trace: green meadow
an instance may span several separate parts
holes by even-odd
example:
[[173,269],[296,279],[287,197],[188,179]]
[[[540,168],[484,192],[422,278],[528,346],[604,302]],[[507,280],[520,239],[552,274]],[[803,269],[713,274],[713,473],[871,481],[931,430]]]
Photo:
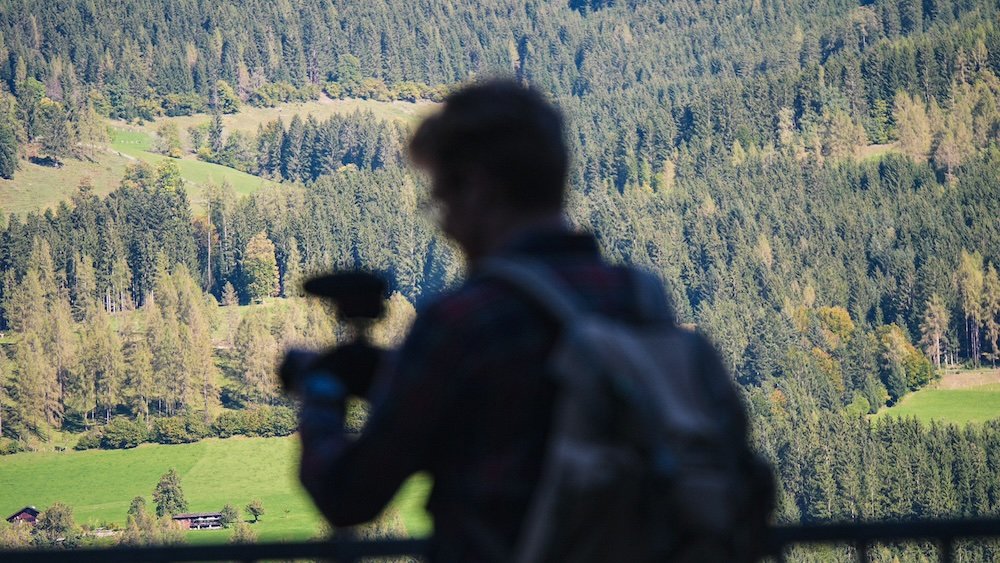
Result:
[[[260,498],[266,511],[254,528],[260,541],[285,541],[306,540],[319,537],[324,529],[322,519],[297,481],[298,442],[295,436],[283,438],[213,438],[190,444],[176,445],[145,444],[135,449],[104,451],[31,452],[0,457],[0,515],[5,516],[28,504],[43,509],[57,500],[72,507],[77,524],[124,526],[131,499],[143,495],[152,508],[152,492],[160,476],[172,467],[180,474],[184,493],[191,512],[218,511],[227,503],[234,504],[246,518],[243,508],[251,499]],[[429,480],[418,476],[406,483],[392,504],[410,535],[423,536],[430,532],[430,520],[422,508],[429,488]],[[188,531],[188,541],[200,543],[225,542],[231,531]]]
[[265,185],[274,184],[272,181],[224,166],[199,160],[190,155],[180,159],[172,159],[166,156],[151,152],[153,138],[143,130],[114,127],[111,130],[111,141],[109,149],[134,161],[141,161],[156,165],[165,160],[171,160],[177,165],[181,175],[187,181],[187,192],[193,208],[197,211],[202,208],[204,188],[209,184],[229,183],[238,195],[250,195]]
[[[152,122],[136,125],[118,121],[109,122],[110,141],[105,150],[97,150],[86,159],[65,158],[60,167],[41,166],[22,159],[13,180],[0,179],[0,213],[24,213],[54,208],[62,201],[68,201],[82,181],[90,182],[96,194],[105,195],[118,187],[127,166],[142,161],[155,165],[169,158],[151,151],[157,127],[164,122],[174,123],[187,144],[187,127],[210,122],[212,118],[205,113],[191,116],[161,117]],[[320,120],[357,111],[371,111],[377,119],[398,121],[412,126],[436,106],[429,102],[410,103],[401,101],[385,102],[355,99],[333,100],[325,97],[317,101],[285,104],[270,108],[243,107],[240,113],[222,116],[225,135],[238,131],[254,135],[259,125],[278,119],[288,123],[294,115],[311,115]],[[223,166],[201,161],[189,154],[174,160],[188,185],[188,195],[196,214],[203,211],[203,192],[206,185],[228,182],[240,196],[249,194],[275,182]]]
[[971,423],[981,423],[1000,418],[1000,371],[993,369],[982,369],[951,372],[945,375],[943,380],[927,388],[906,395],[895,405],[881,411],[872,418],[878,419],[885,417],[912,417],[924,422],[936,421],[963,425]]

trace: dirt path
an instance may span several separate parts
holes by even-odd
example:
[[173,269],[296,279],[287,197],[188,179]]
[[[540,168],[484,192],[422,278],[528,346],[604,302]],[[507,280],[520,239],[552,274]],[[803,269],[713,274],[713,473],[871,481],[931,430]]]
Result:
[[942,377],[941,381],[937,383],[936,388],[941,389],[964,389],[991,384],[1000,384],[1000,368],[983,368],[976,370],[947,370]]

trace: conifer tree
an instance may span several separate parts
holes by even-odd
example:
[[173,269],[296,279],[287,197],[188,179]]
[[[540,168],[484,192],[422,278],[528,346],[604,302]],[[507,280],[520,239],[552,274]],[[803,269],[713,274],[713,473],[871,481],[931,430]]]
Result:
[[225,114],[235,114],[239,112],[241,101],[230,84],[223,80],[216,81],[216,110]]
[[931,148],[931,127],[924,102],[919,97],[911,98],[906,92],[901,92],[896,95],[893,116],[900,149],[904,153],[918,160],[926,158]]
[[983,290],[983,302],[982,306],[983,320],[987,341],[990,346],[990,354],[984,354],[991,362],[995,366],[1000,357],[1000,308],[1000,276],[993,264],[989,264],[984,277]]
[[959,266],[955,276],[959,297],[966,319],[966,332],[969,348],[969,359],[978,367],[980,348],[980,326],[982,319],[983,287],[984,281],[982,256],[977,252],[969,253],[962,249],[960,257]]
[[72,384],[78,364],[77,354],[79,346],[75,325],[72,315],[69,300],[65,291],[59,291],[52,299],[48,306],[48,332],[44,343],[54,368],[57,383],[60,408],[60,414],[65,413],[68,400],[67,393]]
[[277,361],[278,345],[265,316],[259,312],[254,312],[244,316],[237,329],[235,337],[235,348],[239,362],[241,392],[250,402],[261,403],[271,403],[276,396],[274,367]]
[[36,434],[44,435],[45,424],[53,425],[58,419],[59,409],[54,370],[39,338],[35,333],[30,332],[23,335],[15,345],[13,358],[14,370],[14,396],[17,418]]
[[248,243],[244,255],[242,267],[245,280],[246,293],[252,301],[261,302],[264,298],[277,295],[279,288],[278,269],[275,254],[275,247],[265,232],[261,231],[252,237]]
[[121,394],[127,366],[117,330],[113,327],[109,314],[101,311],[87,322],[84,329],[84,350],[82,356],[82,371],[86,372],[85,378],[92,381],[94,397],[94,408],[101,410],[106,423],[110,422],[112,413],[121,400]]
[[155,394],[155,385],[153,368],[152,363],[153,357],[145,336],[141,334],[130,339],[125,347],[125,358],[127,369],[126,389],[128,393],[133,413],[144,421],[148,420],[149,412],[149,404]]
[[73,268],[74,276],[72,288],[72,299],[74,318],[79,321],[87,319],[94,315],[100,306],[97,299],[97,279],[93,261],[89,256],[77,254],[74,258]]
[[227,281],[223,287],[221,305],[225,307],[237,306],[239,304],[237,295],[234,287],[231,282]]
[[216,157],[222,152],[224,146],[223,131],[223,125],[221,113],[216,112],[213,117],[208,133],[208,145],[212,152]]
[[18,166],[18,144],[12,121],[11,122],[4,119],[0,121],[0,178],[9,179],[13,179]]
[[10,414],[14,411],[16,405],[12,396],[13,376],[12,370],[13,366],[7,357],[6,353],[0,348],[0,440],[2,440],[4,433],[4,421],[9,419]]
[[285,261],[285,266],[281,282],[282,289],[281,293],[283,297],[298,297],[302,295],[302,270],[301,257],[295,237],[292,237],[289,241],[289,249]]
[[927,303],[920,329],[922,337],[921,342],[925,350],[934,362],[935,368],[940,369],[941,361],[946,345],[946,336],[950,322],[950,316],[947,308],[939,295],[934,294]]

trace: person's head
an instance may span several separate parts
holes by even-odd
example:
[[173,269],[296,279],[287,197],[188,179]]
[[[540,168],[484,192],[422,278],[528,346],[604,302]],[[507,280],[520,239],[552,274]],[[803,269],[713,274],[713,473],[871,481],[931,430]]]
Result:
[[478,257],[501,241],[497,240],[522,225],[561,215],[564,200],[568,160],[561,114],[537,92],[508,80],[495,80],[467,86],[448,96],[439,112],[426,119],[417,130],[410,143],[410,154],[416,164],[430,173],[433,185],[431,194],[443,208],[442,227],[472,259]]

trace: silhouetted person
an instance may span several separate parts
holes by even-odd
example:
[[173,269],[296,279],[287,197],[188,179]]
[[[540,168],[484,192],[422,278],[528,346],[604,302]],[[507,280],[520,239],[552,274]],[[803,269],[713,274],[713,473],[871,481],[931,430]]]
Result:
[[[421,123],[410,144],[413,161],[429,173],[441,228],[465,252],[469,273],[466,281],[421,311],[400,350],[384,361],[373,391],[373,406],[368,423],[357,440],[342,434],[338,392],[307,394],[301,431],[303,443],[301,481],[334,527],[354,525],[374,518],[388,503],[403,481],[415,472],[426,471],[434,478],[428,508],[435,522],[431,557],[438,561],[509,561],[542,473],[557,390],[547,364],[562,327],[556,319],[501,279],[482,274],[480,266],[498,258],[543,264],[587,311],[626,322],[641,322],[646,315],[636,298],[631,270],[604,263],[592,235],[573,232],[563,215],[568,160],[561,115],[537,93],[505,80],[468,86],[448,97],[441,110]],[[745,421],[737,403],[732,427],[744,438]]]

